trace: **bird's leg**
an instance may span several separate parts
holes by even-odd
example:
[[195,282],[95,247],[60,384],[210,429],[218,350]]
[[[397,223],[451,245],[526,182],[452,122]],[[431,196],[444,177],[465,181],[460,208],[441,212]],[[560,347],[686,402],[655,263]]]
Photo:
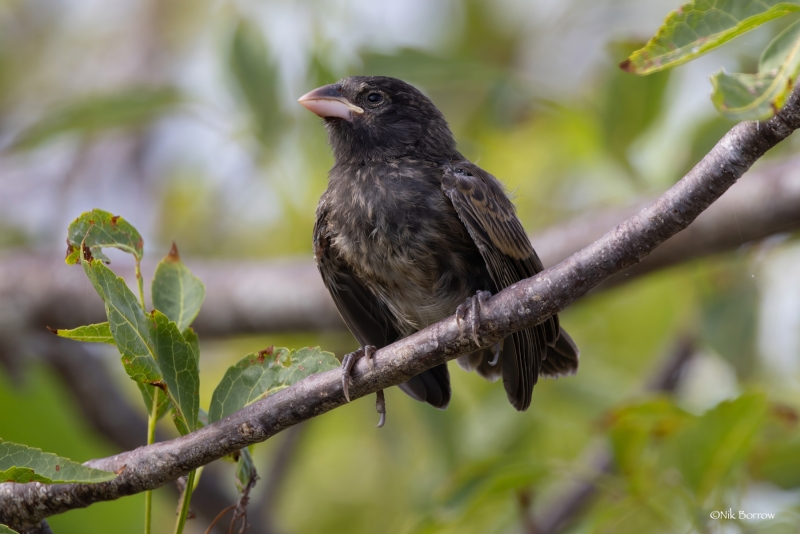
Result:
[[[342,386],[345,397],[350,403],[349,392],[349,385],[351,381],[351,371],[356,361],[362,357],[366,357],[370,369],[374,368],[373,358],[376,351],[376,347],[372,345],[366,345],[353,352],[346,354],[342,360]],[[376,427],[380,428],[384,426],[386,419],[385,397],[382,389],[376,393],[376,409],[380,416],[379,422]]]
[[[463,329],[461,322],[465,320],[470,310],[472,311],[471,318],[471,332],[472,338],[479,347],[481,344],[478,337],[478,328],[480,321],[480,317],[484,302],[492,296],[488,291],[478,290],[474,296],[470,297],[456,309],[456,320],[459,328]],[[495,361],[499,354],[499,350],[495,356]]]
[[371,370],[374,366],[373,361],[373,356],[377,349],[372,345],[366,345],[353,352],[346,354],[342,360],[342,385],[344,394],[347,402],[350,402],[349,393],[349,385],[351,382],[351,372],[353,367],[357,360],[365,356]]

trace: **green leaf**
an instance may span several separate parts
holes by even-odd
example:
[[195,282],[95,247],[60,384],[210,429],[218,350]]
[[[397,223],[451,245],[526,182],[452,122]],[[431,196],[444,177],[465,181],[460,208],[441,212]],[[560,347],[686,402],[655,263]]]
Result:
[[95,209],[91,211],[83,213],[70,224],[67,239],[68,245],[66,263],[71,265],[79,262],[81,258],[79,257],[82,242],[88,248],[92,258],[108,263],[108,258],[100,251],[104,247],[110,247],[117,248],[133,255],[138,263],[143,255],[143,241],[141,236],[133,226],[121,217],[99,209]]
[[168,317],[156,309],[152,314],[151,332],[158,363],[163,375],[163,379],[167,387],[167,392],[172,403],[177,417],[181,420],[182,426],[177,427],[182,431],[192,431],[197,428],[197,420],[199,408],[199,371],[193,348],[183,337],[175,322],[170,321]]
[[173,410],[171,417],[180,435],[185,435],[189,434],[192,430],[188,425],[184,417],[180,413],[175,410]]
[[199,369],[199,359],[200,355],[199,338],[195,331],[190,327],[185,329],[182,333],[183,337],[192,349],[193,354]]
[[172,406],[172,404],[166,392],[156,386],[136,382],[142,396],[148,414],[152,414],[152,405],[154,394],[156,389],[159,389],[158,400],[158,406],[156,414],[157,420],[164,416]]
[[501,499],[523,488],[528,488],[546,475],[548,471],[541,462],[528,457],[523,460],[501,456],[496,458],[465,463],[452,474],[449,481],[440,493],[444,514],[456,516],[463,516],[478,508],[484,503],[500,496]]
[[691,420],[691,416],[674,405],[672,401],[666,398],[658,398],[641,403],[624,407],[616,410],[609,416],[610,427],[609,434],[616,463],[623,475],[631,475],[640,471],[646,451],[655,437],[659,439],[673,434]]
[[0,441],[0,482],[15,482],[19,483],[38,482],[47,484],[56,483],[93,483],[109,481],[116,478],[117,474],[87,467],[65,458],[33,448],[24,445]]
[[51,329],[52,332],[61,337],[78,341],[84,342],[105,343],[114,345],[115,341],[111,333],[110,327],[108,322],[101,323],[83,326],[72,329]]
[[777,0],[744,1],[736,0],[694,0],[683,5],[676,11],[669,14],[656,34],[645,47],[633,53],[620,66],[623,70],[637,74],[648,74],[685,63],[764,23],[792,12],[800,10],[800,0],[781,1]]
[[702,295],[699,325],[700,339],[734,366],[740,377],[752,376],[757,363],[757,352],[755,346],[759,294],[754,280],[741,269],[729,267],[714,269],[709,273],[710,291]]
[[205,409],[200,408],[198,412],[198,419],[197,423],[199,429],[200,428],[208,425],[208,413]]
[[766,479],[784,489],[790,490],[800,487],[800,464],[797,460],[800,456],[800,436],[794,436],[792,440],[770,441],[765,451],[761,454],[761,458],[756,462],[753,470],[758,478]]
[[727,118],[738,121],[745,120],[759,120],[771,118],[784,104],[800,71],[800,22],[796,22],[775,38],[766,49],[759,60],[758,74],[746,74],[740,73],[726,74],[722,71],[711,77],[713,88],[712,101],[719,111]]
[[672,440],[666,455],[671,465],[677,465],[688,488],[693,490],[701,502],[716,488],[720,488],[723,480],[737,465],[742,463],[756,434],[764,422],[767,405],[762,394],[744,394],[735,400],[723,402],[697,419]]
[[248,448],[239,450],[236,471],[236,486],[239,493],[243,493],[250,483],[251,479],[257,476],[257,474],[252,456]]
[[113,93],[100,94],[83,97],[65,104],[43,116],[40,120],[22,132],[11,147],[15,150],[26,150],[34,148],[59,135],[67,133],[76,133],[82,135],[96,135],[111,129],[142,126],[173,110],[182,100],[180,93],[173,87],[163,88],[132,88]]
[[122,356],[122,362],[128,375],[135,381],[150,384],[161,382],[162,378],[155,356],[149,323],[139,303],[122,278],[118,277],[100,261],[96,260],[82,262],[85,273],[104,302],[112,336]]
[[310,375],[339,367],[339,362],[332,353],[322,351],[319,347],[301,349],[297,351],[281,348],[270,347],[257,353],[250,353],[228,369],[213,394],[209,411],[209,423],[223,418],[254,402],[289,386]]
[[203,283],[195,276],[191,272],[180,259],[176,245],[174,243],[168,255],[160,261],[156,269],[152,283],[152,297],[155,308],[165,314],[169,319],[177,324],[180,331],[186,330],[198,314],[205,295],[205,288]]
[[272,146],[283,131],[283,117],[280,112],[280,101],[278,97],[278,78],[275,64],[268,52],[266,42],[258,29],[246,21],[240,20],[233,34],[230,56],[230,69],[252,117],[258,140],[265,146]]
[[19,534],[18,532],[4,525],[0,524],[0,534]]

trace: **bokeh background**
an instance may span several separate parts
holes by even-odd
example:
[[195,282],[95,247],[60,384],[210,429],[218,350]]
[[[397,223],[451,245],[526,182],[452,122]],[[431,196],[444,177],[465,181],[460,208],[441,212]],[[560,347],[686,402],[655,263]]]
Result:
[[[310,259],[314,210],[332,161],[320,120],[295,104],[300,94],[349,74],[382,74],[406,79],[428,94],[449,119],[462,152],[507,183],[535,245],[537,231],[598,210],[621,208],[666,189],[696,163],[731,125],[716,114],[708,97],[710,72],[752,70],[765,44],[787,23],[773,22],[688,65],[641,79],[623,73],[615,66],[654,33],[676,0],[388,0],[257,0],[190,2],[171,0],[0,0],[0,262],[30,254],[48,255],[60,263],[67,224],[81,212],[98,207],[124,216],[144,234],[147,257],[158,259],[176,240],[186,263],[211,259],[231,263],[288,257]],[[797,532],[800,521],[800,438],[796,429],[800,396],[800,245],[776,228],[768,240],[670,268],[587,297],[562,314],[562,323],[583,350],[579,375],[538,384],[530,411],[520,415],[508,405],[503,389],[452,367],[453,401],[445,413],[414,402],[395,389],[387,393],[389,424],[378,432],[372,399],[358,401],[253,448],[261,479],[249,507],[254,532],[532,533],[580,481],[597,480],[597,495],[558,532]],[[21,347],[6,327],[0,345],[0,436],[82,461],[120,451],[117,444],[85,420],[63,375],[33,347]],[[328,329],[202,338],[202,407],[225,369],[245,353],[271,345],[294,347],[318,345],[340,356],[356,347],[347,331]],[[142,532],[144,498],[140,495],[50,518],[55,533]],[[125,377],[115,352],[91,346],[91,365],[103,365],[119,393],[145,418],[135,385]],[[647,391],[648,381],[677,350],[691,355],[671,396]],[[175,493],[166,487],[156,492],[156,532],[168,532],[174,523]],[[711,510],[777,513],[774,521],[711,520]],[[233,464],[212,465],[221,495],[234,501]],[[792,157],[799,143],[791,139],[772,151],[759,167]],[[611,446],[613,468],[600,474],[592,458]],[[203,532],[217,510],[199,510],[190,532]],[[166,438],[175,434],[167,421],[160,428]]]

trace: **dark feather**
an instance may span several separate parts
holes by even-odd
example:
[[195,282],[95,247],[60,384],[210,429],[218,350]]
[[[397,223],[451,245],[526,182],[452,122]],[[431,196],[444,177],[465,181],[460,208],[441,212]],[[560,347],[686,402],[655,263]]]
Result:
[[[372,294],[358,279],[348,264],[342,260],[331,248],[327,222],[327,209],[324,201],[319,204],[313,235],[315,259],[324,282],[331,295],[344,322],[361,346],[372,345],[380,348],[388,345],[401,338],[385,305]],[[448,406],[451,396],[448,368],[445,364],[433,368],[400,385],[401,389],[417,400],[423,401],[443,410]]]
[[[532,276],[541,271],[543,267],[515,213],[515,209],[499,182],[492,176],[467,160],[447,164],[443,170],[442,187],[479,250],[487,266],[496,290],[501,290],[521,280]],[[557,345],[560,329],[555,315],[536,327],[518,332],[505,341],[501,360],[504,385],[510,402],[519,410],[525,410],[529,407],[533,388],[542,370],[573,368],[577,363],[577,354],[563,354],[547,348]],[[543,363],[551,354],[555,361]],[[560,347],[564,348],[569,346],[562,343]]]
[[[351,77],[309,93],[303,105],[324,117],[335,159],[327,189],[320,202],[314,232],[314,250],[319,269],[345,323],[361,345],[385,346],[454,313],[457,307],[478,291],[497,292],[543,269],[501,183],[459,154],[445,118],[427,97],[403,81],[385,77]],[[574,373],[578,363],[578,349],[560,328],[557,315],[538,325],[509,336],[497,346],[459,357],[459,365],[492,380],[502,377],[508,398],[518,411],[528,409],[539,374],[558,375]],[[445,364],[412,378],[400,388],[414,398],[444,409],[450,400],[449,374]]]

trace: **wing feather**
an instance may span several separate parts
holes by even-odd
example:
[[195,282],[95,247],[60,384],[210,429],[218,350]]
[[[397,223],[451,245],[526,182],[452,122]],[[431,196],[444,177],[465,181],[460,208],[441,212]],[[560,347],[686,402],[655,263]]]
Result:
[[[501,183],[495,178],[470,162],[464,161],[445,165],[442,180],[442,187],[479,250],[497,290],[501,290],[523,279],[530,277],[543,270],[543,266],[532,246]],[[556,347],[561,329],[556,315],[539,325],[513,334],[505,340],[502,361],[502,372],[505,388],[510,401],[518,410],[525,410],[529,407],[533,388],[541,372],[564,368],[543,362],[551,354],[550,347]],[[563,342],[559,347],[566,351],[570,345]],[[573,360],[577,367],[577,352]]]

